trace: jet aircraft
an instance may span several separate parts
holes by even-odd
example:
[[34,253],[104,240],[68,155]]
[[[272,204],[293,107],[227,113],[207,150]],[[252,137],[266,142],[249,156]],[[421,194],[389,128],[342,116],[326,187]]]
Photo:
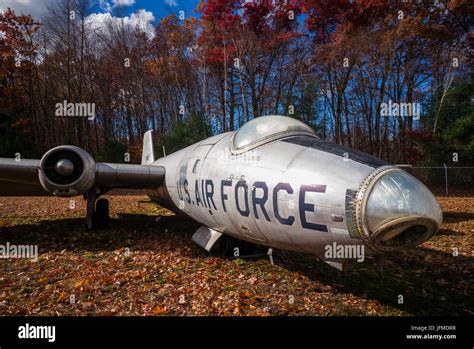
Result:
[[239,130],[216,135],[161,158],[155,159],[151,130],[144,134],[141,165],[96,162],[88,152],[76,146],[66,145],[56,147],[46,152],[40,160],[0,159],[0,196],[13,196],[54,195],[60,197],[83,195],[87,202],[87,224],[89,229],[106,228],[109,218],[108,200],[100,197],[113,188],[129,188],[146,189],[149,197],[161,206],[188,216],[202,225],[191,238],[203,248],[211,252],[225,236],[267,247],[312,254],[340,270],[353,263],[353,259],[343,255],[327,256],[329,246],[363,247],[366,254],[377,257],[421,244],[435,234],[442,222],[442,213],[436,198],[420,181],[403,170],[377,158],[356,150],[321,140],[307,124],[290,117],[272,115],[255,118],[242,126]]

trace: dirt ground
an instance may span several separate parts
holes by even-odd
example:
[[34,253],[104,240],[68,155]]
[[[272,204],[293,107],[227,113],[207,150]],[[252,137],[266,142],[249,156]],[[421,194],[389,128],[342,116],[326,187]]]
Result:
[[50,197],[14,198],[8,197],[0,198],[0,245],[13,244],[38,245],[39,257],[37,261],[25,259],[0,259],[0,315],[323,315],[474,315],[474,309],[474,213],[473,196],[455,194],[449,197],[438,196],[444,215],[444,224],[436,236],[415,249],[389,256],[383,273],[379,273],[376,264],[370,259],[343,274],[308,255],[274,250],[275,266],[266,258],[247,260],[211,256],[190,240],[197,225],[155,205],[144,195],[109,195],[111,211],[111,228],[105,231],[87,232],[84,225],[85,202],[81,199],[70,200]]

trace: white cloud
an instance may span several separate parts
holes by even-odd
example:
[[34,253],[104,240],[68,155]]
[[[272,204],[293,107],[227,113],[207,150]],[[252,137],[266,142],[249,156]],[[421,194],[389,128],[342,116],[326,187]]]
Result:
[[113,5],[114,7],[125,6],[131,6],[135,4],[135,0],[113,0]]
[[109,2],[105,0],[99,0],[99,6],[103,11],[107,12],[111,12],[112,10],[113,5]]
[[102,10],[106,12],[112,12],[114,8],[121,7],[127,7],[131,6],[135,4],[136,0],[98,0],[99,5]]
[[[155,36],[153,22],[156,19],[152,12],[142,9],[140,9],[128,16],[122,17],[113,16],[111,13],[113,9],[118,6],[130,6],[134,5],[136,0],[99,0],[96,2],[105,13],[93,13],[86,18],[86,22],[92,26],[95,30],[106,32],[109,23],[114,23],[118,24],[122,23],[126,26],[130,26],[134,28],[137,26],[151,37]],[[6,10],[9,7],[18,14],[30,14],[36,19],[41,19],[50,12],[48,11],[62,0],[0,0],[0,11]],[[175,0],[166,0],[170,2]]]
[[57,0],[0,0],[0,12],[3,12],[5,9],[10,8],[18,14],[31,15],[36,19],[41,19],[44,15],[48,13],[51,7],[59,1]]
[[[51,8],[62,0],[0,0],[0,12],[10,8],[18,14],[32,15],[34,19],[39,19],[48,14],[50,8]],[[137,0],[96,0],[91,3],[98,4],[101,9],[106,12],[111,12],[115,8],[122,6],[123,7],[128,7],[135,4]],[[176,2],[173,0],[165,0],[167,1]]]
[[130,16],[120,17],[116,17],[111,15],[111,13],[96,13],[89,15],[86,19],[86,24],[90,26],[92,30],[97,31],[103,33],[108,33],[108,28],[110,24],[114,25],[122,25],[134,28],[138,27],[147,34],[150,38],[154,36],[154,29],[153,22],[155,18],[152,12],[141,9],[136,12],[131,14]]
[[175,7],[179,5],[178,4],[177,1],[173,0],[164,0],[165,4],[167,4],[167,5]]

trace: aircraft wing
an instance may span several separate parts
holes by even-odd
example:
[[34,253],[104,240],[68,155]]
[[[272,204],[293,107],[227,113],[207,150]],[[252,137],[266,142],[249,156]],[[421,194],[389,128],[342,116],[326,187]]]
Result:
[[39,160],[24,160],[18,161],[14,159],[4,158],[0,158],[0,196],[25,196],[48,195],[50,194],[44,190],[39,182],[38,172]]
[[133,188],[137,189],[154,188],[160,185],[165,175],[165,169],[161,166],[95,162],[91,155],[81,148],[66,145],[54,148],[47,152],[41,160],[36,160],[0,158],[0,196],[24,196],[53,195],[63,197],[67,197],[84,194],[91,190],[96,190],[102,192],[115,188]]

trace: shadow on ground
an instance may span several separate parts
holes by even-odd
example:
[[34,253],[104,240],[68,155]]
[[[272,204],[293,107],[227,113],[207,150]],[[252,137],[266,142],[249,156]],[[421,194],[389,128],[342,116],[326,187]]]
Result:
[[[353,294],[364,298],[377,300],[386,305],[395,307],[414,315],[474,315],[474,293],[472,289],[472,279],[468,279],[473,272],[474,258],[461,255],[455,257],[451,254],[432,249],[417,247],[417,248],[386,257],[383,271],[379,272],[378,268],[373,259],[369,259],[351,270],[342,273],[319,261],[316,257],[286,252],[281,252],[276,261],[289,270],[300,272],[310,278],[331,286],[337,291]],[[402,305],[398,302],[403,299]]]
[[[364,298],[377,300],[383,304],[395,307],[414,315],[474,315],[472,282],[469,278],[473,273],[474,258],[463,255],[455,257],[451,254],[428,248],[419,247],[415,249],[388,256],[383,273],[379,273],[377,267],[371,259],[358,265],[353,270],[342,273],[330,267],[313,256],[276,250],[275,259],[277,266],[302,274],[319,283],[330,286],[334,292],[350,293]],[[112,219],[110,229],[99,231],[86,231],[83,218],[74,219],[44,220],[34,224],[24,224],[0,227],[0,244],[37,244],[41,253],[45,253],[65,250],[77,252],[95,251],[109,251],[128,246],[136,250],[160,249],[160,243],[166,243],[173,248],[181,249],[185,246],[189,247],[188,258],[203,256],[206,252],[197,247],[191,240],[191,235],[200,225],[182,216],[158,216],[135,214],[120,214],[118,218]],[[444,235],[461,235],[463,234],[445,229],[439,232]],[[447,219],[460,219],[458,214],[447,212]],[[404,303],[399,305],[401,295]]]
[[474,219],[474,213],[466,212],[445,211],[443,213],[443,221],[446,223],[458,223]]
[[175,215],[167,216],[156,216],[140,214],[119,214],[117,218],[110,219],[110,228],[103,230],[87,231],[84,218],[73,218],[50,220],[42,220],[36,223],[0,227],[0,244],[8,243],[19,245],[23,244],[38,245],[39,253],[57,252],[65,249],[69,251],[111,251],[124,246],[132,247],[136,250],[145,250],[163,241],[173,240],[177,244],[190,241],[192,233],[199,227],[197,223],[182,216]]

